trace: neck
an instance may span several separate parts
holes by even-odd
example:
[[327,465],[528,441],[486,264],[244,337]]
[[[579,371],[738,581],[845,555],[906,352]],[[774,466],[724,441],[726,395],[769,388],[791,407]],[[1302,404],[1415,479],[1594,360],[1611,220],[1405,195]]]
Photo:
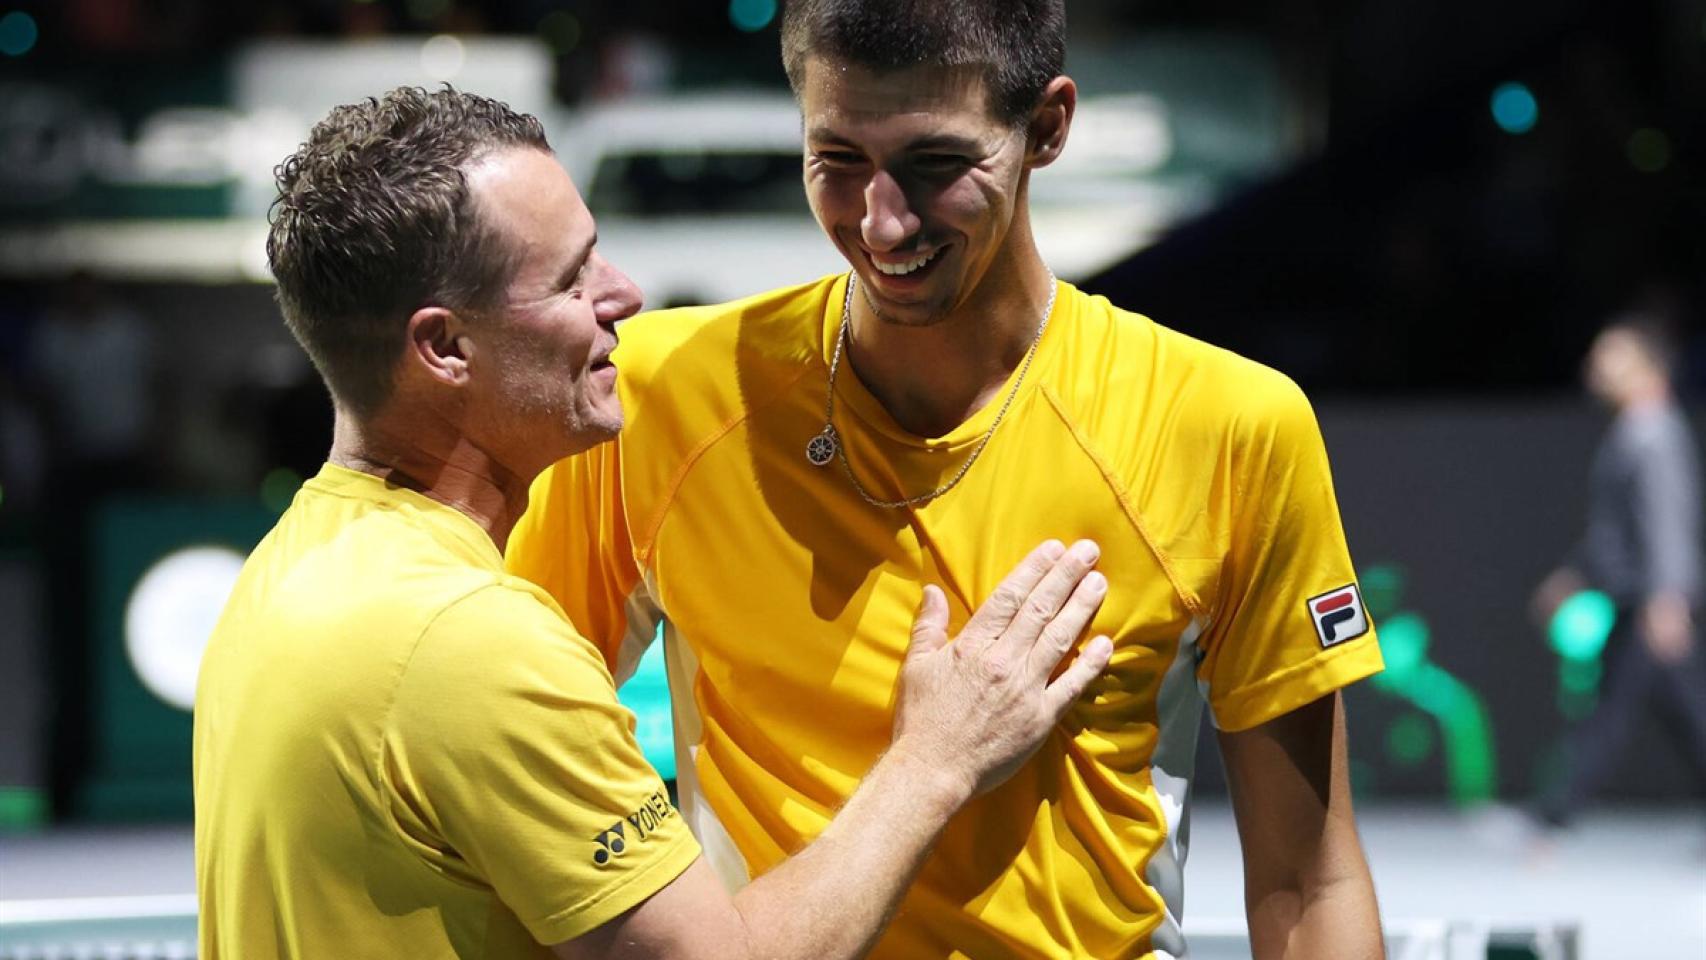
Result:
[[442,418],[400,418],[383,413],[369,420],[358,420],[339,409],[335,419],[333,446],[328,458],[333,464],[372,475],[416,492],[464,513],[484,529],[501,552],[507,546],[507,539],[525,509],[532,475],[510,469]]
[[1032,246],[1028,257],[1016,265],[992,264],[976,291],[937,322],[923,326],[907,326],[880,319],[862,293],[854,293],[846,360],[854,373],[902,428],[918,436],[935,437],[947,434],[994,400],[1036,341],[1052,291],[1049,272]]
[[1620,411],[1624,413],[1642,412],[1667,406],[1671,401],[1671,394],[1668,383],[1661,379],[1655,379],[1643,382],[1630,390],[1619,405]]

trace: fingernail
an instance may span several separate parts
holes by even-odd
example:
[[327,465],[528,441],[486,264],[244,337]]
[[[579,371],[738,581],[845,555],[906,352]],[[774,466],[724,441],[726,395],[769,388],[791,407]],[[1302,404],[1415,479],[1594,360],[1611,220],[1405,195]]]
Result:
[[1074,557],[1086,563],[1094,563],[1099,557],[1099,547],[1094,541],[1086,540],[1080,540],[1073,546]]
[[1108,584],[1105,576],[1099,572],[1093,571],[1085,577],[1084,582],[1085,587],[1091,594],[1100,594],[1106,591]]
[[1051,539],[1045,542],[1042,546],[1043,554],[1051,561],[1060,559],[1066,553],[1066,547],[1058,540]]

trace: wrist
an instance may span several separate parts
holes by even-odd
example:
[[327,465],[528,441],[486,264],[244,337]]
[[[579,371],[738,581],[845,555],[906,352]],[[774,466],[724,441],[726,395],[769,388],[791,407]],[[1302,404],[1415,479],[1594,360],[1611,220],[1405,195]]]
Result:
[[941,759],[932,757],[908,738],[903,737],[896,740],[878,762],[884,774],[908,785],[907,790],[917,799],[928,803],[932,809],[945,817],[954,814],[976,794],[976,772],[963,768],[963,764],[952,758]]

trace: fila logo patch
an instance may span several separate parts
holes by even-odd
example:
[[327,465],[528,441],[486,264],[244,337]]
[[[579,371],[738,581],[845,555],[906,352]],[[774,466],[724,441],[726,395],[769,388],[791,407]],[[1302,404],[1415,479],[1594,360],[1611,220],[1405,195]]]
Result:
[[1365,635],[1370,628],[1358,587],[1353,583],[1307,600],[1308,610],[1322,646],[1327,647]]

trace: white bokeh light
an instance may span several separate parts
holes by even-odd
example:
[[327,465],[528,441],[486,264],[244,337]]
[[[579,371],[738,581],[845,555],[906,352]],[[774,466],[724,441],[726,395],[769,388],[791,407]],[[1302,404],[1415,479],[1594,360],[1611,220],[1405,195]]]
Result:
[[462,41],[453,35],[434,35],[423,43],[421,50],[421,68],[428,77],[437,81],[449,81],[455,79],[460,73],[466,61],[466,52]]
[[167,704],[187,711],[193,708],[197,677],[203,652],[246,559],[241,553],[225,547],[201,546],[176,551],[160,559],[145,572],[130,595],[125,614],[125,647],[132,665],[144,686]]

